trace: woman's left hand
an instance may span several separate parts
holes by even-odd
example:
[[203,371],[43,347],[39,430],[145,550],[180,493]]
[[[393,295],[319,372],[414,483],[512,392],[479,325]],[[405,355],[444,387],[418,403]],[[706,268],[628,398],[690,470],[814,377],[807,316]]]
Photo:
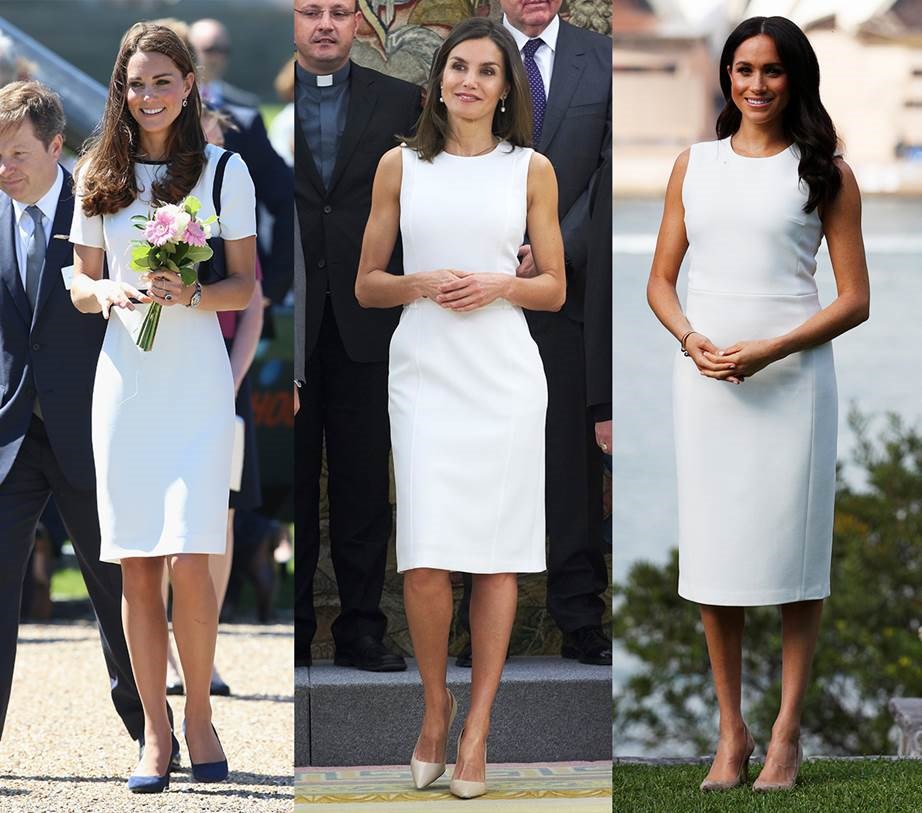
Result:
[[148,295],[155,301],[165,307],[176,305],[189,305],[194,291],[194,286],[183,286],[180,275],[165,268],[151,270],[147,276],[149,282]]
[[740,379],[753,375],[778,359],[772,341],[763,339],[742,341],[722,349],[716,354],[706,351],[705,356],[714,363],[731,363],[735,365],[732,371],[733,376]]
[[439,285],[440,294],[435,299],[436,303],[445,308],[461,312],[474,310],[506,295],[511,277],[500,273],[468,273],[455,271],[459,278]]

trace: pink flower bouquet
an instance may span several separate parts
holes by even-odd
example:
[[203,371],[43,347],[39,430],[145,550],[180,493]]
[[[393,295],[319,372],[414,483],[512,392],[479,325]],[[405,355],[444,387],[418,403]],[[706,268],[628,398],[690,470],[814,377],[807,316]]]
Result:
[[[144,232],[144,239],[132,241],[131,268],[145,275],[159,269],[166,269],[179,274],[184,285],[191,285],[197,281],[197,264],[211,258],[214,252],[206,243],[211,234],[211,224],[217,221],[215,214],[203,221],[197,218],[201,205],[197,198],[190,195],[178,204],[165,204],[156,208],[150,216],[138,215],[131,218],[135,227]],[[154,302],[150,306],[143,322],[136,344],[144,351],[152,350],[162,308],[159,303]]]

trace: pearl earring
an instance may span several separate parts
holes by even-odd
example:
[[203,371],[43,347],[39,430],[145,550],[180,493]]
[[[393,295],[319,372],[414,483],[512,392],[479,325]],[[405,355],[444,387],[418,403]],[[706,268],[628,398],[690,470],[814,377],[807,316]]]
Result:
[[440,84],[440,92],[439,101],[444,103],[444,99],[442,93],[442,87]]
[[186,98],[184,98],[182,103],[182,107],[184,108],[187,107],[188,103],[188,99]]
[[505,113],[506,112],[505,101],[505,97],[501,97],[501,104],[500,109],[501,113]]

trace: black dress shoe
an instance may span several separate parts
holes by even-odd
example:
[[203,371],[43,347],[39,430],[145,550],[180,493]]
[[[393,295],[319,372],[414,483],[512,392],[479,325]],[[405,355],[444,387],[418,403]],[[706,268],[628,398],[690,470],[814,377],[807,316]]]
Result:
[[406,670],[406,664],[403,657],[389,651],[382,642],[369,635],[365,635],[355,640],[347,647],[337,647],[333,663],[338,666],[351,666],[361,670],[377,672],[393,672]]
[[231,691],[229,685],[221,679],[212,679],[210,685],[210,696],[216,696],[227,697],[231,696]]
[[598,665],[612,665],[612,643],[604,634],[601,626],[587,626],[570,633],[564,633],[561,654],[563,658],[572,659],[577,659],[580,663]]
[[312,664],[312,657],[309,649],[305,652],[295,651],[295,668],[306,667],[310,667]]

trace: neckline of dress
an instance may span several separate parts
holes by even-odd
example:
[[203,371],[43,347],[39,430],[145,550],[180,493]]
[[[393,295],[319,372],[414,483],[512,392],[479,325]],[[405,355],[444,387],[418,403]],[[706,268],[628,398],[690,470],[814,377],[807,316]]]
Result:
[[501,139],[491,150],[477,155],[467,156],[459,155],[450,153],[443,149],[440,154],[456,159],[471,160],[482,158],[486,158],[492,156],[506,141]]
[[732,144],[732,135],[725,139],[729,151],[731,155],[737,158],[745,160],[769,160],[786,154],[792,150],[795,142],[793,142],[778,152],[769,155],[759,156],[749,156],[738,153],[734,148]]

